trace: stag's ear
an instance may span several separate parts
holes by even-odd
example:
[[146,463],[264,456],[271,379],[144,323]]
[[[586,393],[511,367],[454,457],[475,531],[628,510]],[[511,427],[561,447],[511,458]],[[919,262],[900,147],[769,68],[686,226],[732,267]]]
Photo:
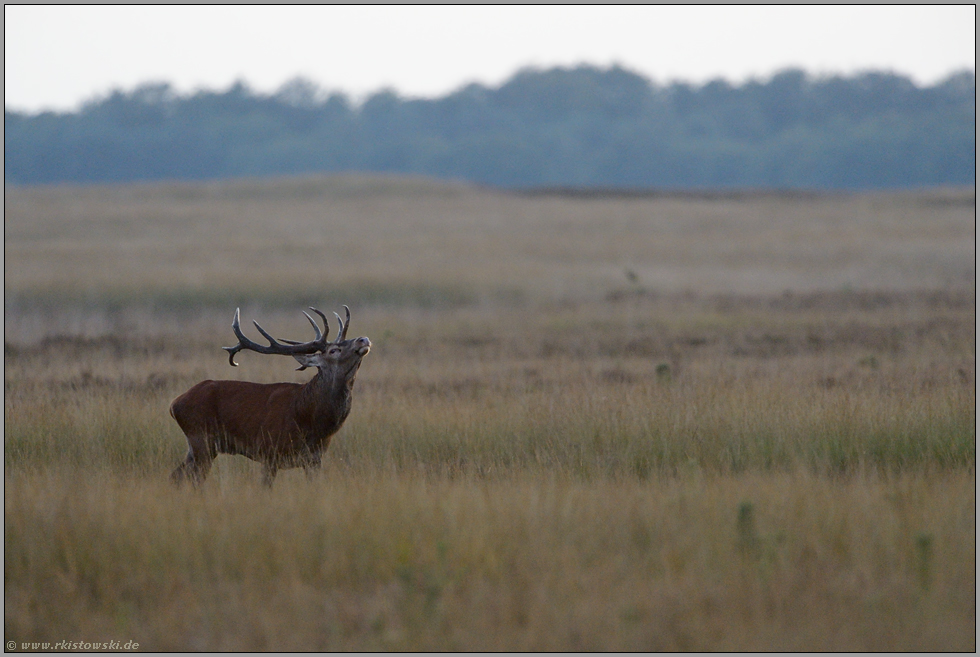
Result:
[[303,370],[309,367],[320,367],[323,363],[323,354],[319,352],[309,354],[292,354],[293,358],[300,364],[299,371]]

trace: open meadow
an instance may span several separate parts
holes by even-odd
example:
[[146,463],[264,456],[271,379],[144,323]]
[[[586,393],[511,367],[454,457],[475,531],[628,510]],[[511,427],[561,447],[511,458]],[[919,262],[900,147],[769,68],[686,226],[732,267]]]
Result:
[[[4,290],[5,639],[21,651],[60,641],[136,641],[145,650],[744,650],[976,651],[975,191],[971,189],[843,195],[738,193],[633,195],[514,194],[412,178],[342,176],[280,180],[5,189]],[[338,309],[351,306],[351,336],[370,336],[374,346],[358,372],[351,415],[326,452],[322,474],[284,471],[270,490],[261,485],[261,467],[242,457],[220,456],[203,487],[174,487],[168,479],[187,443],[167,410],[172,399],[203,378],[305,382],[293,359],[242,352],[234,369],[221,347],[236,344],[230,325],[237,306],[251,338],[253,318],[276,336],[311,339],[303,308]]]

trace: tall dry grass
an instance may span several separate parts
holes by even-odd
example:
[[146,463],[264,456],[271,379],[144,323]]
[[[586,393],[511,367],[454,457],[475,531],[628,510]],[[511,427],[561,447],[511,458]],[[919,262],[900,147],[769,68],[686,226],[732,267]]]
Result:
[[[19,642],[137,640],[142,648],[170,650],[975,650],[975,295],[965,278],[972,270],[972,191],[883,196],[605,199],[519,198],[421,181],[330,179],[269,183],[7,190],[5,235],[5,639]],[[233,342],[229,326],[235,303],[274,334],[300,338],[300,307],[352,304],[354,332],[375,342],[358,375],[352,415],[327,452],[323,474],[311,481],[291,470],[265,491],[255,463],[223,455],[202,489],[173,489],[166,479],[186,446],[166,410],[172,398],[202,378],[305,381],[285,360],[244,353],[233,370],[219,347]]]
[[975,641],[975,478],[964,471],[941,476],[913,473],[894,478],[862,475],[837,480],[805,474],[690,475],[641,482],[635,479],[583,482],[556,475],[528,474],[493,480],[420,476],[377,470],[352,474],[332,465],[323,480],[284,479],[270,492],[240,474],[213,481],[206,492],[172,490],[159,477],[79,477],[72,470],[9,474],[5,481],[7,639],[44,640],[60,637],[137,639],[142,647],[167,650],[315,649],[680,650],[960,650]]

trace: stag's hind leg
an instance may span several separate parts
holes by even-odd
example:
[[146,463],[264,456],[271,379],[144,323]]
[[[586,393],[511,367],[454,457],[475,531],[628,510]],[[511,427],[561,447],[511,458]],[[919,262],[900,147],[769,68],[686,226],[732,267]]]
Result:
[[172,482],[179,485],[185,480],[189,480],[196,485],[203,483],[209,473],[213,459],[209,458],[205,459],[198,459],[190,451],[183,462],[175,468],[171,475]]
[[171,475],[172,482],[179,485],[187,478],[195,485],[202,483],[208,476],[215,454],[208,443],[206,436],[192,436],[188,435],[188,451],[184,461],[174,469]]

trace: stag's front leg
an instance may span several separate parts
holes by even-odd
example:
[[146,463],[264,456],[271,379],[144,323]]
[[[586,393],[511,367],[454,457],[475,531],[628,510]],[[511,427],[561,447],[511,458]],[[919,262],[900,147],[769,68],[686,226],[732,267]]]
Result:
[[307,460],[304,462],[303,466],[306,477],[308,481],[313,481],[321,470],[321,452],[316,451],[311,453]]

